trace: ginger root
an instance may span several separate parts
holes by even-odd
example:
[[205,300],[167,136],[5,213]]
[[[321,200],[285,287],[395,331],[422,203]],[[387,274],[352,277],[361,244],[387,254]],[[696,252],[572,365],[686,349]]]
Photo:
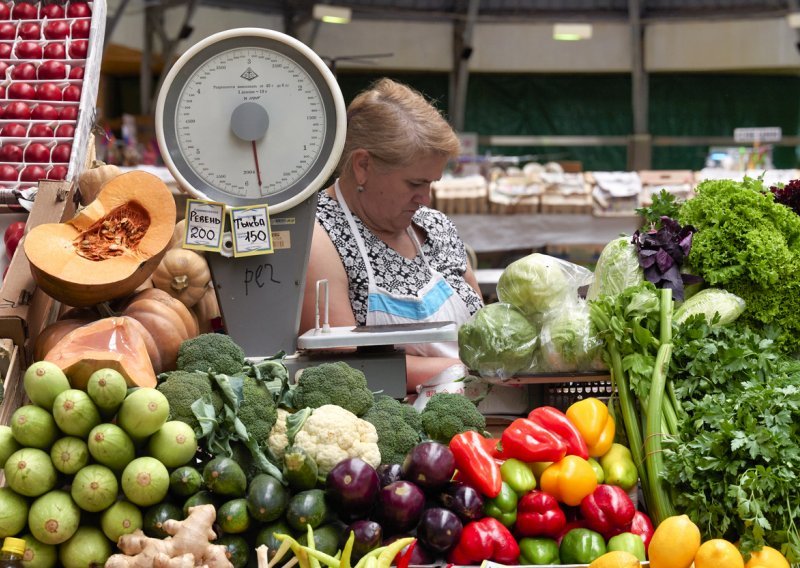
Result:
[[145,536],[141,529],[119,538],[118,547],[124,553],[111,556],[105,564],[105,568],[234,568],[226,554],[226,546],[210,544],[217,537],[212,528],[216,513],[214,506],[206,504],[190,508],[188,517],[184,521],[167,520],[162,529],[172,536],[163,540]]

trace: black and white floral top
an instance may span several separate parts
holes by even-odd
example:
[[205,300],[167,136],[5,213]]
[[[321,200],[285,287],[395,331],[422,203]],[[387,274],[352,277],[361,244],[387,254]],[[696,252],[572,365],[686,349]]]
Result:
[[[467,264],[465,248],[452,222],[441,212],[423,206],[413,217],[413,223],[423,229],[427,236],[421,247],[431,267],[442,274],[446,281],[461,297],[472,315],[482,306],[482,299],[477,293],[463,278]],[[316,219],[326,231],[338,252],[348,277],[350,302],[358,325],[365,325],[367,312],[368,280],[366,269],[344,213],[337,200],[320,191]],[[371,232],[355,215],[355,222],[363,238],[376,280],[376,285],[394,293],[409,295],[414,295],[430,281],[431,274],[422,258],[407,259],[388,246]]]

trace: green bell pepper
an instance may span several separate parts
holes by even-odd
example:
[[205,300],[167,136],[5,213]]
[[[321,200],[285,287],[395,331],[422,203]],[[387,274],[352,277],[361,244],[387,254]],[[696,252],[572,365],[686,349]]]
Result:
[[607,551],[623,551],[631,553],[635,556],[643,563],[646,559],[646,552],[643,539],[639,535],[628,532],[616,535],[608,540],[607,547]]
[[519,541],[520,554],[519,563],[525,565],[557,565],[561,563],[559,555],[559,547],[555,540],[547,538],[524,538]]
[[562,564],[589,564],[601,556],[606,553],[606,546],[602,535],[592,530],[581,528],[577,528],[569,531],[562,539],[559,551]]
[[603,484],[605,479],[605,474],[603,468],[597,460],[593,458],[588,458],[588,462],[591,466],[594,471],[598,484]]
[[501,477],[504,482],[508,484],[511,488],[519,497],[536,488],[536,479],[532,470],[526,463],[514,458],[506,459],[500,467]]
[[517,515],[517,495],[508,483],[502,481],[500,493],[496,497],[487,499],[484,503],[484,512],[487,516],[495,518],[508,528],[512,527],[516,521]]
[[611,448],[605,455],[600,458],[600,464],[605,475],[605,483],[609,485],[614,485],[620,487],[626,491],[630,491],[638,482],[638,472],[629,449],[623,445],[614,443]]

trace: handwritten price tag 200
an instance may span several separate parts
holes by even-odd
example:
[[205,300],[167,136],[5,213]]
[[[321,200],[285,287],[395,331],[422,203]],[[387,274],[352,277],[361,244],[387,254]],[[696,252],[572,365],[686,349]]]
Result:
[[249,256],[261,254],[271,254],[273,250],[268,209],[267,204],[244,207],[230,208],[231,224],[233,239],[234,257]]
[[183,239],[183,248],[205,251],[219,252],[221,248],[225,207],[226,204],[193,199],[188,199],[186,206],[186,227]]

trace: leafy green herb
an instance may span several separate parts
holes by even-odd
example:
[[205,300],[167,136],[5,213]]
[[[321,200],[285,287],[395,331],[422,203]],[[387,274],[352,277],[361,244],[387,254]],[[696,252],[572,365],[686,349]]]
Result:
[[635,212],[644,218],[645,225],[657,230],[661,226],[662,218],[665,217],[673,219],[677,217],[683,202],[677,199],[676,196],[663,188],[661,191],[653,195],[651,205],[648,207],[637,208]]

